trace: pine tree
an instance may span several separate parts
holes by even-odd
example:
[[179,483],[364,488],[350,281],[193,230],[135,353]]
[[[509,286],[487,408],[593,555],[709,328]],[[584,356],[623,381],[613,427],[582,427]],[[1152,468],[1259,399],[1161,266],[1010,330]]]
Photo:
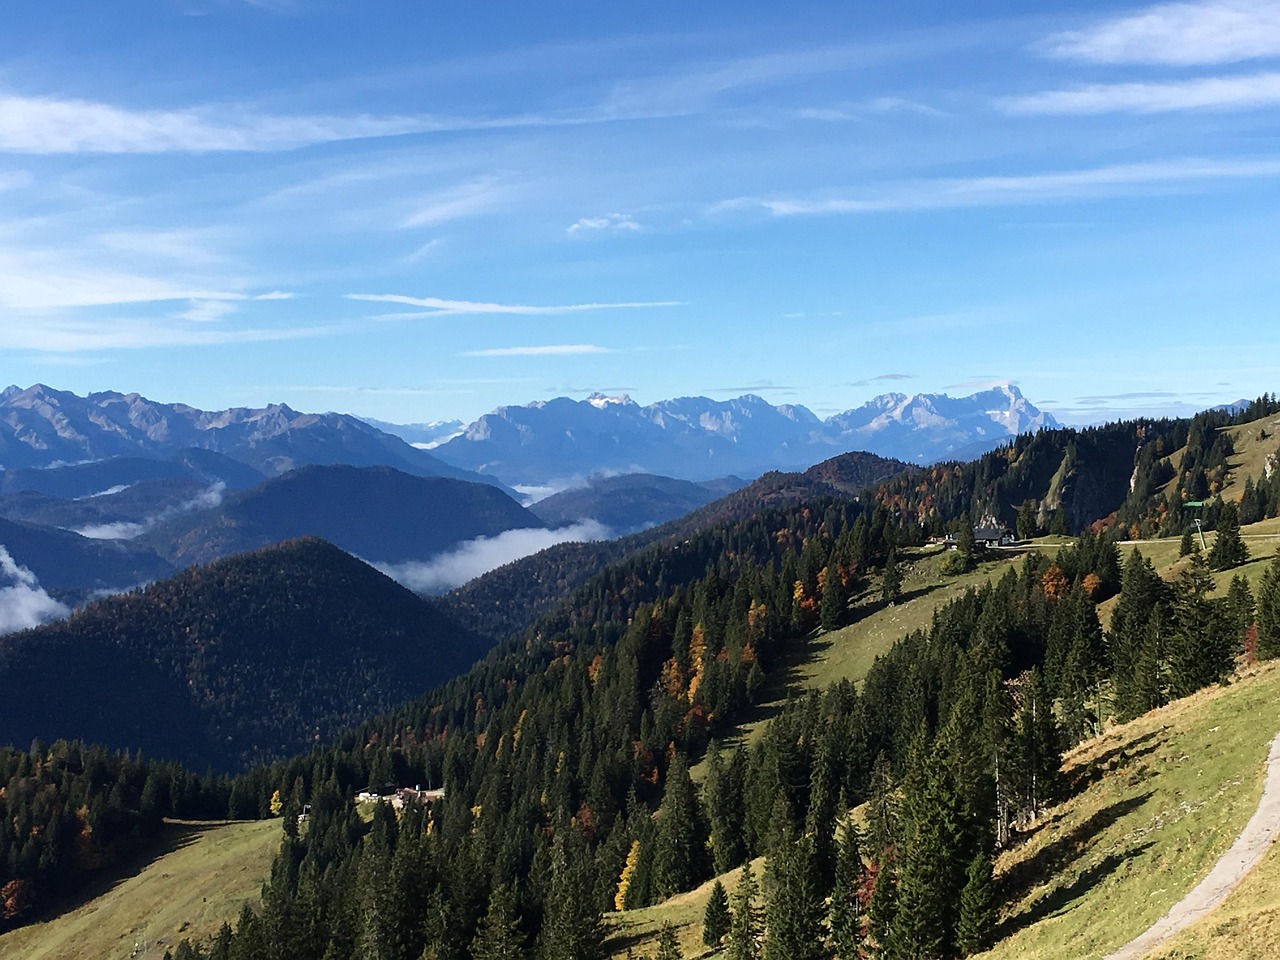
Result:
[[892,860],[884,860],[878,864],[871,896],[867,911],[867,937],[874,956],[884,957],[889,954],[891,943],[891,933],[899,907],[897,878]]
[[1217,522],[1215,542],[1209,553],[1208,562],[1210,569],[1219,571],[1233,568],[1248,561],[1249,555],[1241,535],[1237,509],[1234,503],[1226,502],[1222,506]]
[[886,604],[894,604],[901,593],[902,577],[897,557],[896,547],[890,546],[884,566],[882,580],[882,598]]
[[844,588],[834,562],[824,568],[823,586],[820,603],[820,625],[825,632],[838,628],[844,613],[846,602]]
[[743,781],[746,762],[745,752],[740,745],[729,764],[724,763],[717,747],[713,744],[709,754],[706,780],[703,788],[713,861],[713,868],[716,875],[725,873],[742,863],[746,853],[743,826],[747,816],[743,806]]
[[590,858],[585,851],[575,848],[563,835],[556,838],[552,859],[550,888],[547,899],[545,916],[539,944],[541,960],[599,960],[603,957],[606,930],[598,903],[595,877]]
[[721,881],[717,879],[712,888],[704,914],[703,922],[704,926],[703,939],[704,944],[714,949],[719,947],[721,942],[728,933],[732,922],[732,916],[726,891]]
[[1230,636],[1230,627],[1219,604],[1208,599],[1207,593],[1213,588],[1213,581],[1204,558],[1197,554],[1192,556],[1190,564],[1179,577],[1174,608],[1174,625],[1168,647],[1168,666],[1171,692],[1174,697],[1183,697],[1219,680],[1232,670],[1234,649]]
[[917,749],[904,788],[906,832],[899,868],[898,909],[890,929],[890,946],[893,957],[924,958],[951,956],[955,948],[960,896],[964,883],[964,864],[969,860],[962,799],[950,766],[937,750],[925,751]]
[[1245,633],[1254,622],[1256,609],[1253,595],[1246,578],[1241,574],[1237,574],[1232,579],[1226,599],[1226,613],[1230,623],[1233,636],[1238,647]]
[[860,895],[867,874],[861,855],[860,833],[856,825],[850,822],[843,829],[839,841],[834,885],[829,908],[829,922],[837,956],[841,960],[857,960],[862,942],[862,906]]
[[835,743],[836,731],[834,726],[829,724],[818,736],[811,768],[808,811],[806,815],[805,832],[813,845],[815,874],[820,894],[825,897],[830,891],[834,876],[836,855],[835,834],[839,787],[837,780],[835,755],[838,749]]
[[1199,545],[1191,527],[1187,527],[1184,531],[1179,544],[1179,557],[1185,557],[1199,550]]
[[1168,644],[1168,633],[1167,618],[1162,608],[1156,608],[1149,619],[1132,673],[1131,683],[1128,689],[1124,716],[1131,718],[1160,707],[1168,703],[1166,651]]
[[823,929],[824,901],[819,887],[812,836],[785,839],[768,859],[770,890],[766,915],[767,936],[765,946],[765,960],[819,960],[823,954],[824,933]]
[[751,863],[747,862],[743,867],[733,899],[733,915],[728,937],[727,960],[761,960],[760,938],[763,931],[763,922],[757,901],[758,891]]
[[1033,669],[1025,677],[1021,685],[1022,695],[1014,746],[1017,760],[1019,805],[1021,814],[1034,821],[1041,807],[1055,792],[1061,759],[1061,735],[1052,710],[1052,704],[1038,671]]
[[660,930],[655,960],[684,960],[675,930],[670,921],[665,921]]
[[509,884],[501,883],[494,887],[490,896],[487,912],[481,920],[470,948],[472,960],[522,960],[524,953],[524,939],[520,929],[515,897]]
[[1279,553],[1263,574],[1259,584],[1256,604],[1258,629],[1257,640],[1258,657],[1262,659],[1272,659],[1280,656],[1280,554]]
[[965,955],[980,952],[988,946],[995,921],[995,893],[991,859],[984,851],[980,851],[970,863],[960,901],[960,913],[957,934],[957,948]]
[[886,851],[892,851],[897,844],[899,835],[899,817],[898,800],[888,759],[884,753],[879,753],[872,766],[868,806],[868,824],[866,838],[870,858],[879,864],[884,858]]
[[677,751],[667,772],[666,790],[657,818],[657,834],[654,846],[653,887],[656,897],[663,899],[690,888],[701,875],[700,852],[706,848],[700,829],[700,816],[694,787],[684,755]]
[[1124,565],[1120,594],[1111,619],[1111,630],[1108,636],[1116,712],[1121,719],[1130,719],[1151,709],[1149,679],[1140,681],[1137,673],[1139,661],[1149,640],[1150,624],[1158,606],[1163,606],[1167,588],[1148,559],[1142,557],[1136,546]]

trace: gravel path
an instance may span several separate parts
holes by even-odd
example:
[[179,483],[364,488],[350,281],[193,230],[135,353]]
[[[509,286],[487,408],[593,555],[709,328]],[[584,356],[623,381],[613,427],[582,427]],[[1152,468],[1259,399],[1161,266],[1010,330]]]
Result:
[[1195,922],[1203,918],[1221,904],[1261,859],[1280,832],[1280,734],[1272,742],[1267,763],[1267,773],[1262,796],[1258,808],[1232,846],[1219,860],[1207,876],[1160,920],[1138,937],[1109,956],[1105,960],[1137,960]]

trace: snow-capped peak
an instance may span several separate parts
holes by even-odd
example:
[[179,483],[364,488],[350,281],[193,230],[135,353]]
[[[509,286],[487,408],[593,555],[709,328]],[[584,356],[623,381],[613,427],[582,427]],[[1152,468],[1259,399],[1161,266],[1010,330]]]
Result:
[[634,403],[628,394],[622,394],[615,396],[610,396],[597,392],[592,394],[585,401],[601,411],[611,405],[622,406],[632,405]]

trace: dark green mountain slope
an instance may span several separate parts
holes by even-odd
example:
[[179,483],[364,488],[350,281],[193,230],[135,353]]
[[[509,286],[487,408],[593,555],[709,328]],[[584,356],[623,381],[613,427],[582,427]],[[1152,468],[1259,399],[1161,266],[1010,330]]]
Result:
[[587,487],[569,490],[549,497],[531,506],[531,511],[549,524],[567,524],[589,519],[597,521],[619,534],[631,532],[674,520],[744,486],[744,482],[735,478],[696,482],[646,474],[625,474],[617,476],[593,478]]
[[442,604],[461,620],[497,639],[523,630],[578,586],[609,563],[625,559],[656,544],[675,544],[708,529],[744,521],[764,509],[784,509],[801,503],[861,492],[878,482],[913,468],[907,464],[860,451],[832,458],[801,473],[769,472],[749,485],[666,524],[615,541],[561,544],[491,571],[441,598]]
[[70,599],[77,600],[89,589],[122,589],[171,573],[173,568],[153,552],[133,544],[113,541],[92,540],[67,531],[12,521],[0,518],[0,544],[6,548],[15,562],[33,572],[43,587],[56,595],[71,594]]
[[485,643],[385,576],[326,542],[312,539],[293,542],[191,569],[139,591],[98,602],[60,623],[0,638],[0,737],[22,747],[36,737],[79,739],[181,760],[201,770],[207,763],[223,770],[298,751],[450,678],[483,654]]
[[228,496],[218,508],[182,516],[157,526],[145,539],[175,564],[197,563],[296,537],[314,536],[329,540],[343,549],[373,561],[394,562],[424,560],[461,541],[519,528],[542,527],[541,521],[495,487],[450,478],[413,476],[388,467],[306,466],[249,490]]

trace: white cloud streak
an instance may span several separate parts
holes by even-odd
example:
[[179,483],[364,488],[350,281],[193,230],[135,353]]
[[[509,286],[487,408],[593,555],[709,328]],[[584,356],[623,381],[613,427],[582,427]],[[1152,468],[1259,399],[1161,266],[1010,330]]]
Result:
[[75,321],[42,317],[38,319],[0,316],[0,347],[44,353],[73,353],[93,351],[224,345],[296,340],[342,332],[345,328],[337,325],[276,328],[230,328],[212,324],[189,325],[181,321],[159,321],[144,319],[103,319],[91,321]]
[[1046,91],[1024,96],[1002,98],[996,103],[1004,112],[1015,115],[1086,115],[1119,112],[1141,114],[1151,114],[1190,110],[1247,110],[1280,105],[1280,72],[1263,72],[1244,76],[1210,77],[1164,82],[1136,82],[1116,84],[1094,84],[1076,88]]
[[1272,0],[1212,0],[1157,4],[1133,15],[1110,19],[1086,29],[1053,34],[1035,46],[1038,51],[1055,58],[1110,64],[1159,64],[1184,66],[1229,63],[1280,55],[1280,4]]
[[77,534],[91,539],[112,540],[132,540],[142,535],[159,523],[185,513],[214,508],[221,504],[225,490],[225,483],[218,481],[188,501],[168,508],[140,522],[120,522],[90,525],[74,530]]
[[506,188],[499,186],[493,178],[482,178],[432,195],[418,201],[417,209],[403,220],[401,228],[413,228],[431,226],[476,215],[497,208],[506,197]]
[[31,154],[209,152],[253,152],[285,150],[319,143],[433,132],[457,128],[459,124],[431,117],[391,116],[262,116],[225,108],[202,107],[176,110],[131,109],[87,100],[9,95],[0,97],[0,152]]
[[462,543],[453,549],[426,561],[414,561],[398,564],[372,563],[375,567],[410,589],[422,593],[439,593],[460,585],[491,570],[560,543],[604,540],[612,535],[608,528],[592,519],[571,526],[553,530],[541,529],[526,529],[510,530],[490,538],[482,537]]
[[17,564],[4,546],[0,544],[0,585],[0,610],[0,634],[26,629],[69,615],[70,608],[56,600],[40,587],[34,574],[28,569]]
[[893,184],[876,195],[858,198],[792,199],[739,198],[718,205],[723,210],[762,207],[776,216],[827,215],[930,210],[1072,200],[1121,195],[1150,189],[1236,179],[1272,178],[1280,175],[1280,158],[1225,160],[1191,158],[1037,174],[963,178]]
[[389,303],[426,308],[431,312],[388,315],[387,319],[406,319],[436,316],[465,315],[501,315],[547,316],[602,310],[664,308],[686,305],[680,301],[666,301],[595,303],[549,306],[538,306],[455,300],[431,297],[421,298],[391,294],[346,294],[348,300]]
[[469,357],[502,357],[525,356],[559,356],[605,354],[613,351],[602,346],[587,344],[567,345],[521,346],[464,351],[458,355]]
[[581,218],[566,229],[568,233],[573,234],[584,232],[636,232],[642,229],[641,225],[628,214],[614,213],[604,217],[588,218]]

